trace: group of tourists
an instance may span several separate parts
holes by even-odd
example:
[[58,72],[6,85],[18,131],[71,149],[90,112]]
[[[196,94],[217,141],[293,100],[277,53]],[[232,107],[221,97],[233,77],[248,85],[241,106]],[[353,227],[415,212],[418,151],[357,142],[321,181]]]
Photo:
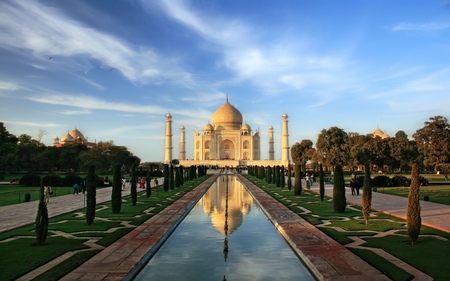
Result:
[[353,173],[352,172],[350,185],[351,189],[352,195],[357,195],[358,197],[359,193],[360,186],[359,182],[356,179],[356,175]]
[[82,191],[83,194],[85,194],[86,188],[86,181],[81,181],[83,182],[79,185],[75,183],[73,187],[74,191],[73,189],[73,195],[77,194]]

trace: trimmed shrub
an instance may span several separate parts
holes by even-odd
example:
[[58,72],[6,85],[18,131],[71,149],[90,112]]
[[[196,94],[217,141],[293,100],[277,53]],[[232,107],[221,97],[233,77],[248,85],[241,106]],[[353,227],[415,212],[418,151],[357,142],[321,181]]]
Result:
[[394,176],[394,177],[390,179],[390,181],[389,186],[394,186],[392,187],[401,186],[410,186],[411,180],[404,176]]
[[297,195],[301,195],[302,191],[301,174],[301,166],[297,164],[296,163],[294,167],[295,171],[295,177],[294,190],[294,194]]
[[30,202],[31,200],[31,194],[30,193],[26,193],[25,196],[25,202]]
[[339,213],[344,213],[345,211],[346,206],[345,185],[343,174],[343,171],[341,165],[336,165],[334,177],[333,190],[333,204],[334,212]]
[[391,179],[387,176],[377,176],[373,178],[371,182],[372,186],[377,187],[384,187],[389,186],[390,180]]
[[410,193],[408,197],[407,216],[407,224],[408,234],[411,240],[411,243],[414,244],[417,240],[420,233],[421,223],[421,215],[420,217],[421,208],[419,198],[419,189],[420,185],[419,180],[419,169],[417,164],[413,164],[411,175],[411,180]]
[[429,182],[428,181],[425,177],[419,175],[418,178],[420,186],[427,186]]
[[38,246],[43,245],[46,240],[48,231],[48,226],[49,222],[48,217],[48,213],[47,206],[44,194],[44,186],[42,181],[41,184],[39,198],[39,203],[38,210],[36,218],[36,242]]
[[289,191],[290,191],[292,187],[291,172],[291,166],[289,163],[288,167],[287,178],[287,186]]
[[[72,187],[76,184],[81,185],[81,181],[82,181],[81,177],[75,174],[68,174],[63,180],[63,186]],[[103,186],[103,183],[102,184]]]
[[86,187],[87,192],[86,199],[87,197],[86,204],[86,221],[87,225],[91,225],[93,222],[95,218],[96,204],[96,182],[95,167],[94,165],[90,165],[89,167],[87,180]]
[[43,177],[43,180],[44,186],[63,186],[63,180],[60,176],[56,175],[47,175]]
[[377,192],[377,187],[372,187],[372,191],[375,192]]
[[363,208],[362,210],[366,224],[367,226],[368,224],[368,219],[370,214],[371,208],[372,191],[371,186],[370,170],[369,166],[369,162],[365,162],[365,174],[364,178],[368,180],[365,180],[363,185],[362,204]]
[[427,195],[424,196],[424,201],[429,201],[429,196]]
[[114,166],[113,175],[113,182],[111,198],[112,210],[112,214],[116,214],[120,213],[121,207],[121,203],[122,197],[121,193],[122,187],[121,166],[118,164]]
[[27,174],[29,175],[24,175],[24,176],[20,178],[19,183],[20,185],[31,186],[40,186],[41,182],[41,179],[39,175],[33,174]]

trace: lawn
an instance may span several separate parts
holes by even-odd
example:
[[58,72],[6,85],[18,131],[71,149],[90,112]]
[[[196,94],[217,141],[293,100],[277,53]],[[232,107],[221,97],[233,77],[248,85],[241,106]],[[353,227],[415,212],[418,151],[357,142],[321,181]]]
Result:
[[[419,190],[420,190],[420,199],[424,201],[424,196],[428,196],[430,202],[438,203],[448,205],[450,205],[450,185],[434,185],[432,186],[421,186]],[[409,194],[409,187],[381,187],[376,190],[381,193],[405,197],[407,198]]]
[[[264,181],[251,176],[245,176],[251,181],[302,217],[316,225],[322,224],[324,219],[330,221],[330,225],[322,226],[318,228],[342,245],[353,242],[352,235],[368,241],[360,246],[367,247],[381,248],[411,265],[416,267],[437,280],[447,280],[450,275],[450,258],[448,254],[450,250],[449,233],[423,226],[419,238],[420,245],[405,244],[409,239],[407,232],[405,220],[385,214],[375,212],[369,219],[369,225],[365,225],[361,211],[354,211],[355,208],[360,210],[359,206],[352,206],[348,204],[344,214],[333,213],[332,203],[327,196],[322,203],[318,195],[304,188],[301,196],[295,196],[293,190],[282,189],[272,184],[268,184]],[[411,280],[412,275],[371,251],[351,248],[351,250],[393,280]],[[389,230],[396,231],[396,235],[373,236]],[[307,214],[295,206],[301,206],[312,212]],[[436,239],[425,235],[433,235],[440,236],[443,240]],[[330,227],[338,227],[340,231]]]
[[[34,230],[36,226],[30,226],[9,232],[0,234],[0,264],[1,280],[10,280],[15,279],[62,255],[66,252],[89,248],[83,244],[86,240],[98,239],[97,244],[106,247],[148,219],[168,206],[207,179],[210,175],[186,182],[183,186],[164,192],[161,186],[153,189],[152,196],[147,198],[144,191],[138,193],[137,205],[133,206],[129,196],[123,198],[121,212],[117,214],[112,214],[110,202],[97,205],[96,219],[92,225],[88,226],[85,221],[85,210],[79,211],[50,220],[47,240],[43,246],[34,246],[36,239]],[[98,250],[93,249],[85,252],[80,252],[48,271],[39,276],[34,280],[58,280],[97,253]],[[71,239],[58,235],[61,231],[70,234]]]

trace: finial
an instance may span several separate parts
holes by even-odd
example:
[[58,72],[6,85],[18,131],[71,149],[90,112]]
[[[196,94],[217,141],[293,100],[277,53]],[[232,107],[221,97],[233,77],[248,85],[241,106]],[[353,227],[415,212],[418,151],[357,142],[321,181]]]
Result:
[[226,94],[226,101],[228,104],[228,94]]

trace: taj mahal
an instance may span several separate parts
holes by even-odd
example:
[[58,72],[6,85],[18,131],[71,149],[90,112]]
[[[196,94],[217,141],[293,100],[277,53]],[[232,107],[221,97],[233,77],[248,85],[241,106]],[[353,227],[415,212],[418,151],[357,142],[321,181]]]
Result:
[[[228,96],[227,94],[226,102],[213,113],[211,123],[206,124],[201,132],[196,129],[194,133],[194,160],[186,160],[185,126],[181,126],[180,137],[180,149],[179,164],[185,166],[197,165],[226,166],[254,166],[252,165],[265,166],[282,165],[287,166],[289,163],[288,118],[287,113],[282,116],[282,160],[274,160],[275,154],[273,136],[273,127],[269,126],[269,143],[268,160],[261,160],[260,131],[258,130],[254,132],[248,124],[243,122],[242,114],[232,105],[228,101]],[[165,158],[164,163],[168,163],[173,159],[172,134],[172,117],[170,113],[166,115]]]

